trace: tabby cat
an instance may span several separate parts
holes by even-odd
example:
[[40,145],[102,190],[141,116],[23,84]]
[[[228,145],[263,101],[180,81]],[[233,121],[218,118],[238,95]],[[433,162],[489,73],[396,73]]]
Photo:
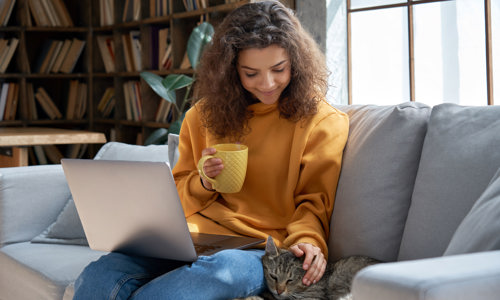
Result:
[[265,278],[269,291],[259,296],[245,298],[246,300],[269,299],[316,299],[339,300],[351,300],[350,288],[352,280],[357,272],[365,267],[379,262],[378,260],[365,256],[356,255],[343,258],[333,263],[328,263],[324,274],[321,280],[313,284],[308,287],[302,284],[302,279],[305,273],[302,267],[303,262],[303,258],[297,258],[294,254],[289,251],[277,247],[270,236],[267,241],[265,253],[262,259]]

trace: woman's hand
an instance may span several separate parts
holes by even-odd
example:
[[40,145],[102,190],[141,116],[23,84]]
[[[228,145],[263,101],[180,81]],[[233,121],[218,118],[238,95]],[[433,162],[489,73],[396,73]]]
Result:
[[323,254],[319,248],[311,244],[305,243],[300,243],[288,248],[295,256],[300,257],[305,255],[303,266],[303,269],[306,270],[306,274],[304,276],[302,281],[304,285],[308,286],[317,282],[320,280],[324,273],[326,268],[326,260]]
[[[206,160],[204,164],[203,165],[203,170],[207,176],[213,178],[217,176],[221,171],[224,167],[222,163],[222,160],[218,158],[212,158],[207,160]],[[217,149],[213,148],[206,148],[202,150],[202,156],[211,155],[215,154]],[[201,178],[204,187],[208,189],[212,189],[213,188],[211,183],[202,177]]]

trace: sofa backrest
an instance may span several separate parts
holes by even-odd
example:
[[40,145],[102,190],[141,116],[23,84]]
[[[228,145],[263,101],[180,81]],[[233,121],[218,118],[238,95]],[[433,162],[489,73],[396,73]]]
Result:
[[398,260],[405,260],[441,256],[446,249],[455,231],[473,205],[485,189],[493,176],[500,167],[500,106],[467,107],[450,104],[442,104],[433,107],[423,147],[422,154],[401,245]]
[[341,174],[339,180],[331,223],[329,242],[329,257],[335,260],[341,257],[358,254],[368,255],[384,261],[393,261],[397,259],[401,238],[404,228],[420,157],[423,142],[431,109],[428,105],[408,102],[393,106],[377,106],[371,105],[335,106],[348,114],[350,118],[349,136],[344,152]]

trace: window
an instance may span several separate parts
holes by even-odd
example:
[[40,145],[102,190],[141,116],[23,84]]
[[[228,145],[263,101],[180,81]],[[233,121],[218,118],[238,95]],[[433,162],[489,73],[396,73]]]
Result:
[[500,0],[330,0],[345,5],[347,17],[347,39],[348,101],[341,101],[351,104],[395,104],[407,101],[416,101],[432,105],[446,102],[464,105],[481,105],[494,104],[494,98],[500,105]]

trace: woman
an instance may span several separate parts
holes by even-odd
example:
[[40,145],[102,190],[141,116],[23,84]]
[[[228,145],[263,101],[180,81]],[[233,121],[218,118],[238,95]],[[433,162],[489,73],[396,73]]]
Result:
[[[215,32],[212,43],[205,51],[197,71],[195,94],[196,103],[187,113],[181,129],[179,148],[180,156],[173,172],[186,217],[191,229],[206,233],[228,234],[267,238],[270,234],[279,246],[288,248],[297,256],[305,256],[303,284],[312,285],[322,277],[326,264],[329,221],[332,210],[343,150],[348,134],[348,116],[327,105],[324,98],[327,85],[327,72],[323,57],[316,44],[301,26],[297,18],[277,0],[243,5],[228,15]],[[257,295],[265,289],[261,260],[263,249],[221,251],[211,256],[203,256],[188,266],[178,262],[127,256],[119,253],[112,253],[89,265],[76,282],[75,299],[129,299],[227,299]],[[212,189],[211,183],[201,178],[196,167],[202,156],[216,153],[211,145],[226,142],[246,144],[249,148],[246,178],[241,192],[230,194],[221,194]],[[216,177],[224,167],[221,159],[213,158],[206,161],[203,167],[209,177]]]

